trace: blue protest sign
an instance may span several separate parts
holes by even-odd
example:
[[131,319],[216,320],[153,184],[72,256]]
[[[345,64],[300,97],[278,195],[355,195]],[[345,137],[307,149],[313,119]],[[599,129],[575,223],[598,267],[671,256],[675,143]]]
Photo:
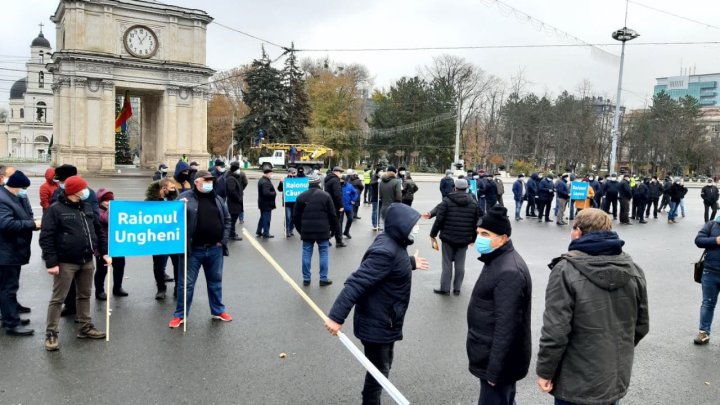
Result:
[[183,253],[186,246],[186,224],[185,203],[181,201],[153,201],[149,202],[123,201],[110,201],[108,218],[109,228],[108,240],[110,257],[142,256]]
[[309,181],[307,177],[286,177],[283,182],[284,201],[290,203],[295,202],[300,194],[305,191],[309,189]]
[[577,181],[573,181],[571,184],[571,188],[570,199],[573,200],[584,200],[587,198],[588,192],[589,183]]
[[477,180],[473,179],[472,179],[468,181],[469,185],[469,193],[470,191],[473,195],[477,195]]

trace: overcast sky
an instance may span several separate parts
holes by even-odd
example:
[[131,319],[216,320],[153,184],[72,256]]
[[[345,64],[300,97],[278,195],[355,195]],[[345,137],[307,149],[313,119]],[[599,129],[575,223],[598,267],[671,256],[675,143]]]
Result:
[[[418,47],[550,44],[573,44],[577,41],[560,36],[489,0],[375,0],[353,1],[321,0],[261,0],[250,1],[224,0],[162,0],[167,3],[205,10],[220,23],[282,45],[289,45],[292,40],[299,49]],[[575,93],[583,80],[589,81],[596,95],[615,99],[619,59],[595,57],[587,47],[572,48],[486,49],[443,51],[385,52],[303,52],[300,57],[327,57],[340,63],[359,63],[368,67],[376,88],[387,87],[400,77],[414,75],[436,55],[447,53],[458,55],[508,82],[521,70],[528,83],[528,91],[555,96],[565,89]],[[682,67],[696,67],[697,74],[720,72],[720,45],[633,46],[633,42],[720,41],[720,29],[707,27],[654,11],[631,2],[629,6],[628,25],[640,33],[641,37],[627,44],[623,104],[633,107],[644,107],[652,95],[655,78],[678,75]],[[624,26],[625,0],[502,0],[508,4],[588,43],[612,43],[610,33]],[[0,26],[0,68],[23,69],[32,39],[37,35],[39,22],[45,24],[45,35],[55,47],[54,25],[48,19],[57,7],[58,0],[4,0],[3,22]],[[208,28],[207,47],[207,64],[218,71],[248,63],[260,54],[260,42],[211,23]],[[637,0],[641,3],[679,15],[719,26],[720,2],[705,0]],[[6,107],[11,82],[25,75],[21,72],[0,70],[0,106]],[[272,58],[283,52],[271,45],[265,47]],[[602,48],[619,56],[620,46]]]

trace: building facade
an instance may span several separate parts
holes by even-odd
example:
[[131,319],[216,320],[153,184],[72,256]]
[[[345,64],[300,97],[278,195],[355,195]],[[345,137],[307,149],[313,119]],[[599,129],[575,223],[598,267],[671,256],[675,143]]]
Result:
[[682,76],[666,77],[656,79],[657,83],[654,88],[654,94],[656,95],[662,91],[666,92],[673,100],[678,100],[687,96],[691,96],[699,101],[699,104],[704,107],[716,106],[720,106],[720,94],[718,91],[718,84],[720,81],[720,73],[714,73],[712,74],[686,75]]
[[54,99],[52,90],[53,76],[46,68],[46,64],[51,62],[52,47],[41,31],[32,42],[30,48],[30,58],[26,64],[26,76],[13,84],[10,90],[9,111],[0,139],[0,156],[6,158],[21,159],[25,160],[32,159],[43,160],[47,159],[53,132],[53,111]]

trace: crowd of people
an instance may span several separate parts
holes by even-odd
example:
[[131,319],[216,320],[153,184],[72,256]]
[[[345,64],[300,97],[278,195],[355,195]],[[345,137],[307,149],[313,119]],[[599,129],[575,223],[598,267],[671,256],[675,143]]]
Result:
[[[372,230],[378,233],[355,272],[349,276],[329,313],[326,329],[336,335],[354,307],[354,333],[364,346],[366,357],[387,377],[392,366],[395,342],[402,340],[404,318],[410,303],[412,271],[428,269],[428,260],[406,250],[419,238],[419,222],[435,218],[430,234],[434,249],[442,251],[442,270],[436,295],[461,295],[468,246],[474,248],[484,266],[469,298],[467,348],[470,372],[480,380],[479,404],[514,404],[517,382],[527,376],[532,352],[531,319],[532,280],[525,261],[512,242],[512,225],[503,199],[504,185],[499,175],[471,172],[455,178],[450,170],[440,182],[441,200],[432,210],[421,214],[411,207],[418,188],[407,168],[390,166],[356,171],[335,166],[324,174],[318,170],[288,169],[286,178],[307,177],[309,187],[292,202],[282,200],[285,237],[294,237],[296,230],[302,242],[301,274],[304,287],[312,281],[311,261],[315,244],[319,252],[319,287],[329,286],[329,246],[346,247],[362,203],[372,206]],[[551,261],[536,371],[538,388],[555,396],[555,404],[614,404],[628,393],[634,347],[649,332],[648,301],[644,273],[622,249],[624,243],[612,229],[620,201],[620,224],[629,224],[632,218],[643,224],[651,211],[655,217],[668,205],[668,222],[673,224],[678,209],[684,217],[683,199],[687,191],[681,179],[666,178],[662,185],[656,178],[634,179],[630,176],[598,178],[591,174],[578,181],[588,183],[586,200],[571,200],[573,175],[532,174],[528,180],[521,174],[512,187],[516,221],[522,220],[522,205],[527,203],[525,216],[547,222],[552,211],[559,226],[573,220],[568,251]],[[20,315],[31,311],[17,302],[21,267],[29,262],[32,233],[39,230],[42,258],[53,282],[45,333],[45,350],[59,350],[59,317],[74,316],[80,339],[101,339],[106,334],[94,326],[89,312],[94,284],[96,300],[128,296],[122,285],[125,259],[108,256],[108,207],[115,194],[105,187],[94,191],[71,164],[47,169],[40,191],[43,219],[35,219],[26,195],[31,179],[12,167],[0,166],[0,301],[3,327],[10,336],[31,336],[34,332]],[[217,159],[211,171],[201,169],[198,162],[178,161],[172,173],[161,163],[146,191],[146,201],[187,201],[187,279],[178,270],[184,266],[183,255],[157,255],[152,258],[158,301],[167,299],[167,283],[174,282],[175,309],[168,327],[179,328],[191,307],[195,284],[202,268],[206,279],[211,319],[226,322],[233,321],[221,298],[224,257],[229,255],[230,241],[241,241],[235,225],[245,220],[244,191],[250,182],[238,163]],[[699,231],[695,244],[706,251],[700,331],[694,343],[707,344],[720,282],[720,226],[715,226],[718,188],[711,181],[702,190],[707,224]],[[270,221],[285,179],[274,185],[272,169],[265,169],[257,184],[259,218],[255,237],[270,240]],[[363,404],[379,404],[382,388],[369,373],[362,392]],[[105,292],[106,267],[113,266],[113,289]],[[172,275],[167,274],[168,261],[174,266]]]

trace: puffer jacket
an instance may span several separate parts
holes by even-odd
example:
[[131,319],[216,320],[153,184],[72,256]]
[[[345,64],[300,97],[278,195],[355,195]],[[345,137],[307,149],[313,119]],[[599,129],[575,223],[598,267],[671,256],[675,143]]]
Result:
[[40,187],[39,193],[40,197],[40,204],[43,210],[43,213],[50,207],[51,203],[52,196],[57,188],[58,188],[58,184],[54,182],[55,168],[48,168],[45,172],[45,181]]
[[720,273],[720,245],[717,244],[717,237],[720,236],[720,226],[714,218],[705,224],[698,233],[695,239],[695,245],[699,248],[705,249],[706,254],[705,259],[704,270],[716,273]]
[[303,241],[314,241],[329,240],[331,231],[337,228],[337,219],[336,210],[331,197],[328,193],[320,189],[319,184],[310,184],[309,189],[300,194],[297,199],[293,211],[293,223],[300,234]]
[[329,318],[342,325],[353,307],[355,306],[353,330],[356,337],[365,342],[385,344],[394,342],[403,338],[402,328],[410,299],[412,272],[415,268],[414,257],[407,254],[407,246],[413,243],[408,238],[414,226],[420,218],[420,214],[409,206],[396,202],[389,207],[385,223],[385,231],[379,234],[365,253],[358,269],[348,277],[329,314]]
[[59,197],[57,202],[50,207],[43,217],[39,241],[42,252],[42,257],[48,269],[61,263],[82,264],[92,260],[94,254],[107,255],[107,241],[103,234],[99,220],[92,207],[87,201],[72,202],[62,193]]
[[436,218],[433,224],[430,234],[433,238],[440,234],[440,238],[443,242],[458,246],[468,245],[476,240],[476,225],[480,216],[480,210],[479,206],[471,194],[461,191],[456,191],[451,193],[433,210],[436,214]]
[[379,189],[379,195],[381,206],[381,214],[384,218],[386,212],[390,205],[397,202],[401,202],[402,198],[402,181],[394,175],[386,173],[387,174],[383,175],[378,183]]
[[513,247],[512,240],[489,254],[481,255],[479,260],[484,262],[484,266],[472,292],[467,313],[468,332],[466,346],[470,372],[478,378],[497,383],[513,383],[524,378],[528,372],[532,350],[530,322],[532,294],[532,281],[526,263]]
[[615,180],[611,180],[607,179],[602,188],[603,195],[611,199],[614,199],[618,197],[620,192],[620,183]]
[[342,186],[343,198],[343,206],[344,210],[348,212],[352,212],[358,204],[360,195],[356,188],[351,183],[347,182]]
[[35,224],[31,207],[27,202],[27,198],[20,198],[14,195],[4,187],[0,187],[0,262],[4,265],[23,265],[28,263],[31,255],[31,248],[32,234],[35,229]]
[[261,211],[270,211],[276,209],[276,204],[275,200],[277,194],[271,180],[264,176],[262,176],[258,182],[258,206]]
[[635,345],[649,332],[648,300],[644,273],[622,249],[624,242],[612,231],[587,233],[570,244],[570,252],[552,261],[545,299],[546,303],[537,361],[537,376],[553,381],[554,387],[551,393],[555,398],[570,402],[591,405],[607,405],[625,396],[630,383]]

